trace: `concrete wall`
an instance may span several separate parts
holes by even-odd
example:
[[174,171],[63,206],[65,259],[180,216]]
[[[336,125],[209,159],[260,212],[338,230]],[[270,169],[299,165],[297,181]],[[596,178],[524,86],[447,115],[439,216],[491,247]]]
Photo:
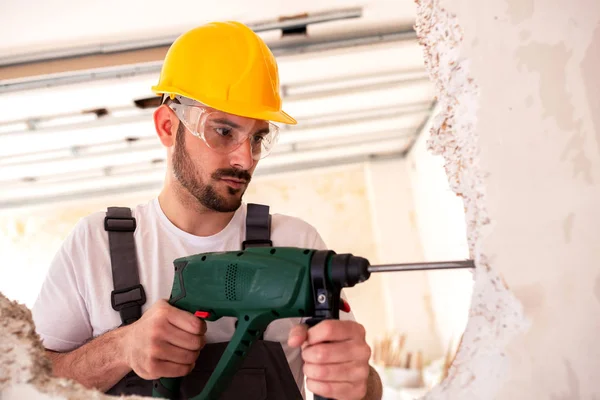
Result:
[[490,232],[484,241],[482,250],[490,264],[503,276],[508,286],[523,304],[525,315],[531,323],[529,330],[512,341],[506,354],[510,364],[504,385],[496,396],[487,398],[510,399],[599,399],[600,343],[597,338],[600,327],[600,248],[597,241],[600,236],[600,70],[600,3],[596,1],[562,0],[553,2],[516,0],[476,2],[463,0],[451,0],[446,5],[450,12],[455,12],[464,32],[463,56],[471,60],[471,76],[480,89],[477,127],[486,195],[485,203],[491,220]]

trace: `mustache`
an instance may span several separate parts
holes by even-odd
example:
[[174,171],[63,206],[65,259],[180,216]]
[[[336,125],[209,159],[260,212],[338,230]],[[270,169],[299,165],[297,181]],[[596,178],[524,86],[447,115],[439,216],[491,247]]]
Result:
[[219,169],[214,172],[211,177],[216,180],[229,177],[234,178],[239,180],[243,180],[249,183],[252,177],[248,171],[244,170],[235,169],[231,168],[229,169]]

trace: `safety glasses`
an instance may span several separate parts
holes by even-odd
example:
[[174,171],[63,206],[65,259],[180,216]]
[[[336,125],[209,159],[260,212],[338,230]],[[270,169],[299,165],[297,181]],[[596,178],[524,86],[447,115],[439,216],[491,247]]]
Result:
[[194,136],[203,140],[210,149],[222,154],[232,153],[248,140],[250,141],[253,160],[259,160],[269,155],[277,142],[279,135],[279,127],[272,122],[237,116],[223,112],[210,109],[203,105],[194,101],[177,95],[167,106],[172,109],[183,124]]

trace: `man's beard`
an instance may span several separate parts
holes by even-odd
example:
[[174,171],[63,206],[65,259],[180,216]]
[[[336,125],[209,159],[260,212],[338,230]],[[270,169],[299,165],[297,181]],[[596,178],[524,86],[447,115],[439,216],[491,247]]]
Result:
[[[184,124],[180,123],[177,131],[176,140],[176,145],[173,157],[173,169],[174,175],[181,185],[205,207],[218,212],[232,212],[236,210],[240,207],[243,193],[246,189],[237,189],[230,187],[226,188],[231,196],[226,197],[219,194],[212,185],[201,181],[198,177],[193,163],[185,148],[186,134]],[[248,171],[230,168],[217,170],[211,174],[211,179],[218,180],[225,177],[229,177],[244,180],[249,184],[251,176]],[[235,196],[238,192],[242,192],[239,197]]]

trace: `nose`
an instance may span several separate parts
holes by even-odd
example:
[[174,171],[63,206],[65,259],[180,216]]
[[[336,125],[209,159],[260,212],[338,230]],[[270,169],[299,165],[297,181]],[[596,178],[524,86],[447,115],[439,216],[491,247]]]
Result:
[[235,168],[245,170],[249,170],[253,165],[255,161],[252,156],[251,141],[246,139],[237,149],[230,153],[230,165]]

